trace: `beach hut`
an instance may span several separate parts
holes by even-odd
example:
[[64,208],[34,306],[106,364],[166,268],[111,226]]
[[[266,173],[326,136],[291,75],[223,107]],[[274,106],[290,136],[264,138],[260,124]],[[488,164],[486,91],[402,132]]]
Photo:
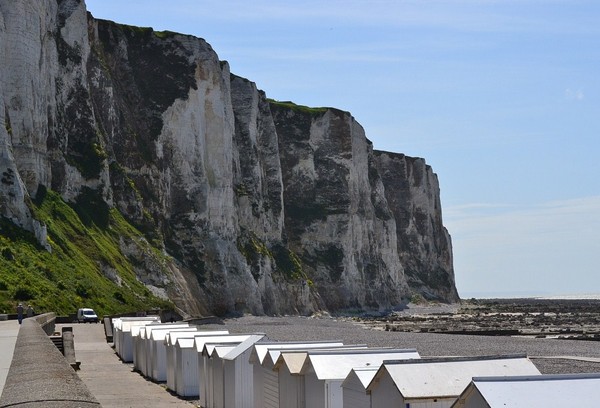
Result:
[[[281,404],[287,403],[287,399],[283,396],[280,397],[282,386],[280,381],[281,375],[276,365],[282,352],[289,352],[298,353],[298,358],[302,363],[307,356],[307,350],[365,350],[369,348],[365,345],[358,345],[325,346],[313,347],[308,347],[302,346],[301,348],[289,349],[270,349],[265,357],[262,365],[265,375],[263,385],[264,406],[271,408],[282,406]],[[282,385],[286,387],[283,392],[287,393],[292,392],[299,392],[294,386],[293,391],[288,391],[290,384],[286,383]],[[303,382],[303,378],[298,378],[299,384],[292,384],[300,386]],[[258,407],[263,405],[254,405]],[[302,385],[301,389],[304,389]]]
[[189,323],[153,323],[143,326],[133,327],[131,332],[132,334],[134,364],[134,368],[146,376],[151,376],[148,368],[150,349],[151,346],[149,337],[154,329],[169,329],[173,330],[179,328],[189,328]]
[[119,318],[112,318],[111,321],[111,325],[113,328],[113,345],[117,354],[119,353],[120,343],[119,335],[122,330],[122,320]]
[[275,365],[279,375],[279,384],[280,406],[295,408],[302,408],[306,407],[315,408],[343,408],[343,390],[341,385],[353,368],[380,366],[386,360],[413,359],[421,358],[415,349],[376,349],[334,350],[310,350],[303,352],[293,352],[283,351],[279,357]]
[[196,351],[194,348],[194,338],[187,338],[178,338],[175,344],[175,387],[174,391],[180,396],[186,397],[199,396],[198,379],[198,360]]
[[132,327],[139,331],[139,327],[154,323],[160,322],[160,316],[149,316],[147,317],[125,317],[114,320],[115,324],[115,334],[117,338],[115,345],[117,353],[123,362],[129,363],[133,361],[133,348]]
[[600,373],[592,374],[576,374],[554,375],[523,376],[475,377],[452,406],[452,408],[524,408],[537,407],[552,408],[575,407],[597,407],[600,403]]
[[[215,377],[222,381],[221,368],[218,366],[216,376],[213,372],[213,366],[216,362],[210,359],[210,355],[214,350],[215,347],[219,347],[237,345],[247,340],[253,336],[260,336],[264,338],[264,333],[255,333],[253,334],[233,334],[221,336],[216,336],[205,338],[196,338],[194,342],[194,350],[196,353],[198,372],[196,383],[199,393],[200,405],[203,407],[210,407],[214,406],[214,400],[213,393]],[[208,348],[204,346],[208,344]]]
[[450,358],[437,358],[407,361],[386,361],[379,370],[367,388],[367,392],[371,393],[371,408],[386,408],[392,406],[418,408],[439,408],[450,407],[475,376],[539,375],[539,371],[525,355],[466,357]]
[[182,369],[180,365],[178,367],[176,343],[181,338],[192,338],[192,342],[195,337],[223,336],[228,334],[228,330],[218,331],[206,331],[196,330],[198,331],[186,332],[169,332],[165,335],[164,346],[165,344],[166,364],[167,389],[177,392],[177,387],[176,380],[182,376],[182,373],[177,374]]
[[124,341],[124,332],[123,328],[124,322],[133,320],[138,321],[142,319],[145,320],[151,320],[151,323],[155,323],[160,321],[157,316],[152,316],[148,318],[146,317],[142,318],[134,317],[121,317],[112,319],[113,331],[113,342],[116,353],[120,358],[123,353]]
[[[144,352],[141,338],[145,335],[145,329],[146,325],[136,325],[131,327],[131,332],[132,352],[134,369],[143,373],[143,363],[145,363],[145,358],[143,355]],[[149,323],[148,325],[155,324],[153,323]]]
[[165,382],[166,380],[167,365],[166,358],[166,347],[164,343],[164,340],[167,334],[171,332],[177,332],[188,333],[197,331],[197,327],[189,327],[185,328],[155,329],[151,331],[150,336],[148,340],[149,344],[147,348],[147,361],[146,365],[147,375],[157,382]]
[[[188,333],[198,329],[194,325],[194,327],[185,324],[180,327],[175,326],[169,327],[145,326],[145,337],[142,337],[142,329],[140,332],[140,337],[142,338],[143,354],[142,372],[145,376],[153,378],[157,381],[166,381],[167,365],[165,350],[164,339],[167,333],[172,332],[181,332]],[[163,378],[162,380],[157,380],[153,376],[153,371],[157,366],[158,363],[162,366]],[[159,347],[162,352],[157,351]],[[161,340],[156,340],[158,338]]]
[[214,347],[208,347],[213,350],[209,353],[209,358],[205,360],[207,374],[205,378],[204,390],[206,403],[205,407],[208,408],[224,407],[225,401],[223,393],[225,379],[224,376],[224,368],[220,358],[221,358],[235,348],[240,343],[234,343],[227,345],[214,345]]
[[166,363],[166,373],[167,381],[166,379],[167,388],[173,391],[176,391],[175,377],[176,379],[176,355],[175,344],[178,338],[183,337],[193,338],[195,335],[202,336],[198,329],[191,332],[168,332],[165,336],[163,343],[165,347]]
[[131,331],[133,354],[133,362],[134,370],[142,372],[141,362],[142,356],[143,350],[142,352],[142,347],[140,339],[142,335],[145,336],[145,329],[141,330],[144,326],[135,326],[137,327],[132,327]]
[[[249,360],[249,356],[253,349],[253,346],[265,338],[264,334],[257,334],[234,346],[217,346],[210,355],[209,360],[212,360],[212,374],[213,378],[212,387],[212,393],[214,400],[212,407],[217,408],[225,407],[232,408],[252,408],[254,399],[253,396],[253,367]],[[204,349],[208,354],[210,345],[206,344]],[[222,375],[217,375],[220,369]]]
[[304,342],[300,341],[290,342],[264,342],[256,343],[252,349],[249,357],[249,361],[252,365],[253,371],[253,390],[254,402],[253,406],[257,408],[266,407],[270,408],[279,406],[279,397],[278,374],[273,368],[281,350],[326,348],[343,347],[343,342],[337,340],[329,341]]
[[113,344],[115,348],[115,351],[119,354],[122,332],[122,322],[123,322],[122,318],[112,318],[113,334]]
[[380,367],[362,367],[352,369],[342,384],[343,392],[343,408],[371,408],[371,401],[370,396],[367,392],[367,388]]

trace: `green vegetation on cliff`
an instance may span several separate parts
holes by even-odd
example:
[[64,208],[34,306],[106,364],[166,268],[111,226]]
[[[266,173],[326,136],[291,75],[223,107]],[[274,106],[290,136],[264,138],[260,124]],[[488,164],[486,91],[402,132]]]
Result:
[[258,282],[260,278],[260,270],[259,265],[263,260],[268,259],[274,262],[275,271],[282,277],[289,282],[294,282],[303,281],[312,286],[313,282],[302,267],[302,262],[298,255],[281,244],[277,244],[269,246],[258,238],[254,233],[243,230],[237,242],[238,249],[250,266],[254,278]]
[[327,112],[328,108],[324,107],[310,107],[296,104],[290,101],[279,101],[272,99],[268,99],[269,103],[276,106],[289,109],[298,113],[301,113],[313,115],[321,115]]
[[125,255],[121,249],[121,244],[134,245],[141,251],[155,257],[160,264],[161,254],[149,245],[142,235],[125,220],[118,211],[100,203],[90,191],[85,192],[75,204],[69,205],[56,193],[40,188],[35,201],[29,206],[35,218],[46,225],[51,252],[41,247],[33,235],[3,217],[0,222],[0,312],[14,313],[17,302],[32,304],[36,312],[54,311],[60,314],[74,313],[78,307],[93,307],[99,315],[158,307],[172,308],[170,303],[156,297],[137,279],[134,270],[136,260]]

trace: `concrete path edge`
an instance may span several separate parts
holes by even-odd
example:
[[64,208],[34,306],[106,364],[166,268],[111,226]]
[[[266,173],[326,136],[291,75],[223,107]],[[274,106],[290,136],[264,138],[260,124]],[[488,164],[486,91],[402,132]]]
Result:
[[[52,342],[36,319],[30,318],[24,320],[20,328],[16,342],[13,357],[4,388],[0,400],[0,408],[16,406],[23,407],[47,407],[58,406],[67,408],[82,407],[100,407],[100,404],[66,361],[64,357]],[[46,317],[42,317],[42,323],[46,322]]]

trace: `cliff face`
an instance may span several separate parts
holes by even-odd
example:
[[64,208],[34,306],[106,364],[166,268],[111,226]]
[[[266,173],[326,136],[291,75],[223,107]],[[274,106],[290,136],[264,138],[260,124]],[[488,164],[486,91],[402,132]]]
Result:
[[132,245],[123,244],[121,249],[140,262],[136,269],[139,279],[149,287],[160,288],[188,314],[237,312],[266,313],[309,313],[319,309],[390,308],[417,292],[443,301],[457,301],[452,266],[450,239],[442,224],[437,178],[423,160],[373,150],[362,128],[350,114],[334,109],[311,109],[267,100],[254,83],[234,75],[204,40],[184,35],[116,24],[91,18],[80,0],[0,0],[0,132],[0,165],[4,174],[0,186],[0,212],[15,224],[36,234],[38,241],[51,251],[44,226],[33,218],[28,201],[35,198],[40,186],[58,192],[67,203],[92,205],[96,209],[115,208],[166,256],[168,267],[158,269]]
[[392,212],[398,233],[397,243],[400,260],[405,269],[408,284],[416,292],[429,299],[459,299],[454,283],[451,239],[442,222],[442,217],[439,186],[437,177],[423,159],[408,157],[402,154],[377,151],[375,163],[385,188],[385,196]]
[[283,175],[285,218],[285,229],[290,247],[299,254],[309,275],[316,283],[328,308],[375,308],[399,304],[403,295],[408,293],[403,267],[398,257],[396,226],[386,200],[382,181],[375,167],[372,148],[361,126],[347,113],[332,109],[304,109],[280,103],[272,103],[271,108],[278,134]]

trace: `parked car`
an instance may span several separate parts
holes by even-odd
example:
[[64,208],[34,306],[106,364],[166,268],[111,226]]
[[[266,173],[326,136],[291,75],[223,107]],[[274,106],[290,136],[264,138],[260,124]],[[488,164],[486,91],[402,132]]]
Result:
[[80,323],[84,323],[91,322],[98,323],[99,319],[97,315],[93,309],[89,308],[80,308],[77,312],[77,321]]

